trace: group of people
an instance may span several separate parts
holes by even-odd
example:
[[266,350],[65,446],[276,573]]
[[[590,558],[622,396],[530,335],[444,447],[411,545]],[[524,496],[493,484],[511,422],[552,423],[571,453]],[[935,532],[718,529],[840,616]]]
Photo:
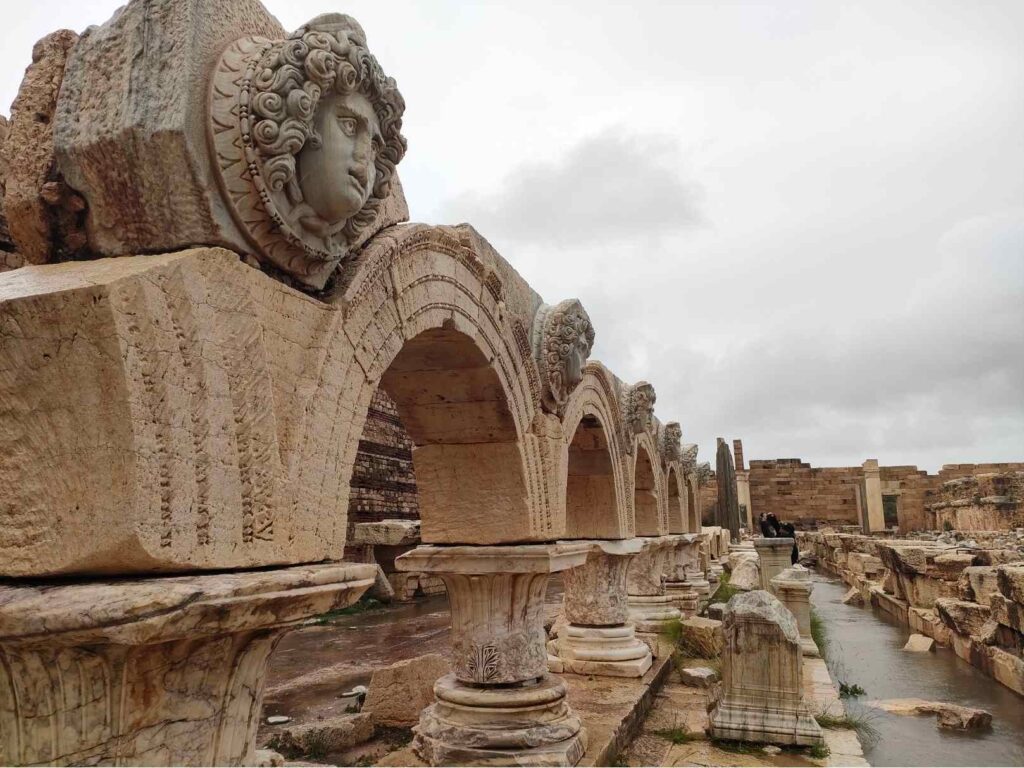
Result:
[[764,538],[792,538],[794,542],[791,554],[791,563],[796,564],[799,559],[799,551],[796,543],[795,528],[792,523],[781,523],[773,512],[766,515],[763,511],[759,517],[759,522],[761,534]]

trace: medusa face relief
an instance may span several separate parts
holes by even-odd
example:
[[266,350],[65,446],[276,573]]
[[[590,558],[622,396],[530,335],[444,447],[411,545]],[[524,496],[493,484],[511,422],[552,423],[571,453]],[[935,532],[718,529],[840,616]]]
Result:
[[641,381],[626,390],[623,400],[623,417],[632,434],[636,435],[650,430],[653,423],[653,414],[656,396],[653,386],[649,382]]
[[370,101],[360,93],[333,93],[321,99],[312,122],[313,130],[320,141],[307,141],[298,155],[298,182],[305,202],[330,229],[338,228],[360,211],[370,198],[376,180],[375,153],[382,142],[378,120]]
[[534,339],[535,353],[542,380],[542,402],[552,412],[559,413],[583,378],[583,370],[593,346],[595,335],[590,319],[582,305],[577,299],[570,299],[553,306],[543,305],[538,311],[534,321]]
[[393,79],[386,76],[367,47],[364,32],[355,20],[341,14],[328,14],[316,18],[282,41],[246,36],[229,45],[214,68],[210,83],[208,136],[226,205],[257,260],[307,287],[321,289],[342,260],[376,231],[407,143],[401,133],[404,102]]

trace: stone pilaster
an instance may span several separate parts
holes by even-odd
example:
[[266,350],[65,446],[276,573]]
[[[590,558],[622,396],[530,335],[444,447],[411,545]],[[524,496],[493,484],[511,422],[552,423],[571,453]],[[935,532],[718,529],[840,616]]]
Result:
[[879,532],[885,529],[884,511],[881,486],[880,471],[877,459],[870,459],[863,462],[864,483],[863,481],[864,503],[866,510],[866,528],[865,533]]
[[813,587],[809,571],[804,566],[797,564],[786,569],[771,580],[772,593],[793,613],[797,621],[803,655],[814,657],[819,656],[819,651],[811,635],[810,620],[810,597]]
[[568,623],[560,632],[559,637],[548,644],[557,661],[553,671],[620,677],[640,677],[651,667],[652,657],[648,645],[637,639],[634,626],[630,623],[626,579],[627,569],[634,555],[641,551],[643,543],[639,538],[619,541],[591,541],[586,563],[564,572],[564,614]]
[[436,701],[423,711],[412,748],[429,765],[575,765],[585,752],[586,736],[580,721],[567,704],[565,682],[548,673],[543,620],[544,598],[549,574],[584,565],[590,548],[585,542],[559,545],[481,546],[421,546],[396,559],[396,568],[437,575],[446,584],[451,610],[452,673],[439,679],[434,686]]
[[223,765],[252,765],[268,657],[287,628],[309,617],[351,604],[373,583],[375,570],[372,565],[336,563],[242,572],[156,578],[65,583],[11,583],[0,588],[0,764]]
[[794,538],[767,538],[759,537],[754,539],[754,545],[759,557],[760,587],[764,590],[771,590],[771,580],[784,570],[790,567],[792,551],[794,544]]

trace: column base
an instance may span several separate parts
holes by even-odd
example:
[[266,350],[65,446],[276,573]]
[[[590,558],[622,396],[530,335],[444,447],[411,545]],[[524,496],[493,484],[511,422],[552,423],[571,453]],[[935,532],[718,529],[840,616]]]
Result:
[[588,742],[581,721],[568,707],[565,682],[547,675],[534,683],[515,687],[483,688],[461,683],[451,673],[439,679],[434,686],[436,701],[422,712],[412,747],[417,756],[432,766],[453,765],[504,766],[574,766],[583,756]]
[[698,593],[693,590],[689,582],[670,582],[665,583],[666,594],[672,598],[674,603],[681,613],[683,618],[690,618],[698,613],[700,597]]
[[268,658],[287,627],[313,616],[351,604],[375,581],[373,565],[337,563],[237,572],[55,584],[49,583],[0,586],[0,764],[224,765],[252,765]]
[[794,708],[752,706],[731,700],[727,693],[711,714],[709,734],[714,738],[739,741],[785,745],[813,746],[825,743],[822,730],[805,704]]
[[673,621],[681,619],[681,613],[673,604],[673,598],[668,595],[629,595],[628,600],[630,612],[630,617],[637,633],[655,634],[663,632]]
[[618,677],[642,677],[653,664],[652,654],[647,644],[637,639],[634,627],[630,625],[615,627],[581,627],[570,624],[564,627],[557,639],[549,642],[549,650],[558,660],[558,672]]

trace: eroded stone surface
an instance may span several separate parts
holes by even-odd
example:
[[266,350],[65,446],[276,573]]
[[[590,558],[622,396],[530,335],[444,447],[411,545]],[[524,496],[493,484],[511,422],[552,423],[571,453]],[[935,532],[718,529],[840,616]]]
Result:
[[362,711],[372,717],[374,723],[387,726],[408,727],[417,724],[422,710],[433,702],[433,688],[436,681],[450,672],[450,664],[445,658],[437,654],[429,654],[375,669],[369,685],[369,689]]

